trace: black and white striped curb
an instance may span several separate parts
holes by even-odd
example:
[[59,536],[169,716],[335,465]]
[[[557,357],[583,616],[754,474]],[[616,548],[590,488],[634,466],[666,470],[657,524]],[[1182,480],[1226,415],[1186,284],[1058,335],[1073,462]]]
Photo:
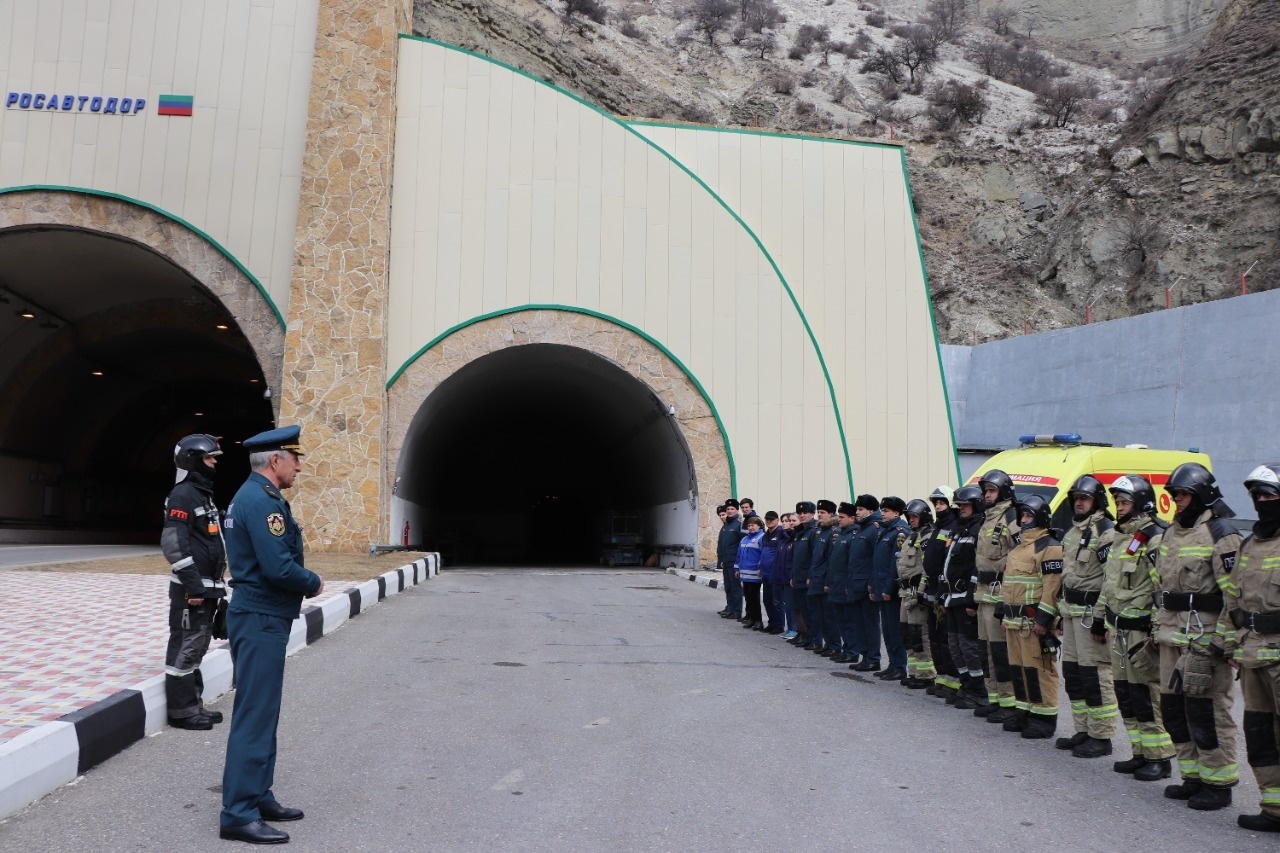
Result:
[[[0,744],[0,819],[8,816],[167,725],[167,705],[163,673]],[[440,557],[434,552],[410,564],[395,569],[305,609],[293,623],[286,653],[291,655],[379,603],[383,599],[439,575]],[[205,701],[213,701],[234,687],[230,652],[223,648],[209,652],[201,664]]]
[[688,580],[713,589],[718,588],[721,584],[720,577],[716,574],[710,573],[706,571],[701,572],[670,567],[665,571]]

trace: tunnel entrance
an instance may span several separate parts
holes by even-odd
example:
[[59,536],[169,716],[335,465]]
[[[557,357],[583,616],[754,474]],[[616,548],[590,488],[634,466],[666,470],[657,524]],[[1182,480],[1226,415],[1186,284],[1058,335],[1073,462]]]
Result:
[[200,431],[224,437],[216,500],[225,507],[247,470],[247,457],[235,442],[274,423],[265,377],[251,346],[224,305],[179,265],[147,247],[114,235],[68,227],[34,226],[0,230],[0,541],[67,542],[157,542],[164,498],[175,480],[171,453],[178,437]]
[[577,347],[557,344],[529,344],[496,351],[464,366],[439,385],[420,406],[408,430],[400,457],[393,497],[394,539],[440,552],[448,565],[633,565],[654,554],[664,566],[675,554],[692,554],[698,538],[697,487],[692,457],[671,409],[649,387],[607,359]]

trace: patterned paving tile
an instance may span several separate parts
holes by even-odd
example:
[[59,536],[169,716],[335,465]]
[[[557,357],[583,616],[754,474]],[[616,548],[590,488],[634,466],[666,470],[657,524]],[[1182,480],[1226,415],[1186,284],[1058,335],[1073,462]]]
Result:
[[[156,575],[107,575],[0,571],[0,742],[102,699],[163,672],[167,639],[168,577]],[[329,582],[321,596],[306,602],[314,605],[359,585],[353,582]],[[225,641],[215,641],[210,649],[226,647]]]

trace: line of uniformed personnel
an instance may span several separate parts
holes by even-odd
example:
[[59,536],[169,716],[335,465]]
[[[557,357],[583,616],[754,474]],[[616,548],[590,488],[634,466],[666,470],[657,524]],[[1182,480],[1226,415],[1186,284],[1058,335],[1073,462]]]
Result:
[[[854,504],[800,501],[794,514],[737,517],[738,501],[723,507],[718,557],[725,576],[746,581],[748,616],[742,615],[743,587],[726,584],[727,607],[719,613],[857,670],[925,692],[1027,739],[1048,739],[1057,734],[1060,675],[1070,704],[1071,734],[1056,738],[1055,747],[1085,760],[1110,755],[1119,717],[1129,738],[1132,757],[1112,764],[1115,771],[1145,782],[1168,779],[1176,762],[1180,780],[1166,787],[1163,795],[1203,811],[1229,806],[1238,777],[1233,680],[1241,681],[1246,754],[1261,791],[1261,813],[1237,817],[1241,828],[1280,833],[1280,463],[1258,466],[1244,482],[1259,519],[1243,538],[1211,472],[1195,462],[1176,467],[1165,486],[1176,508],[1171,524],[1159,518],[1154,485],[1140,475],[1124,475],[1107,487],[1091,474],[1079,478],[1068,491],[1072,520],[1065,532],[1053,528],[1049,504],[1040,495],[1019,496],[1005,471],[988,470],[976,485],[937,488],[926,501],[862,495]],[[764,623],[749,597],[762,594],[769,621]],[[881,641],[889,661],[881,667]]]

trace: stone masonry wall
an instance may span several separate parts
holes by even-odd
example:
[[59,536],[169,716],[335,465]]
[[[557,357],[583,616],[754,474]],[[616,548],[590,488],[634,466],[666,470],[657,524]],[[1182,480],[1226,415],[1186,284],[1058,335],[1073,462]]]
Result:
[[411,0],[368,0],[360,3],[320,0],[287,335],[281,423],[303,425],[304,477],[292,497],[310,548],[328,551],[355,551],[386,538],[384,471],[385,334],[398,37],[410,27]]

